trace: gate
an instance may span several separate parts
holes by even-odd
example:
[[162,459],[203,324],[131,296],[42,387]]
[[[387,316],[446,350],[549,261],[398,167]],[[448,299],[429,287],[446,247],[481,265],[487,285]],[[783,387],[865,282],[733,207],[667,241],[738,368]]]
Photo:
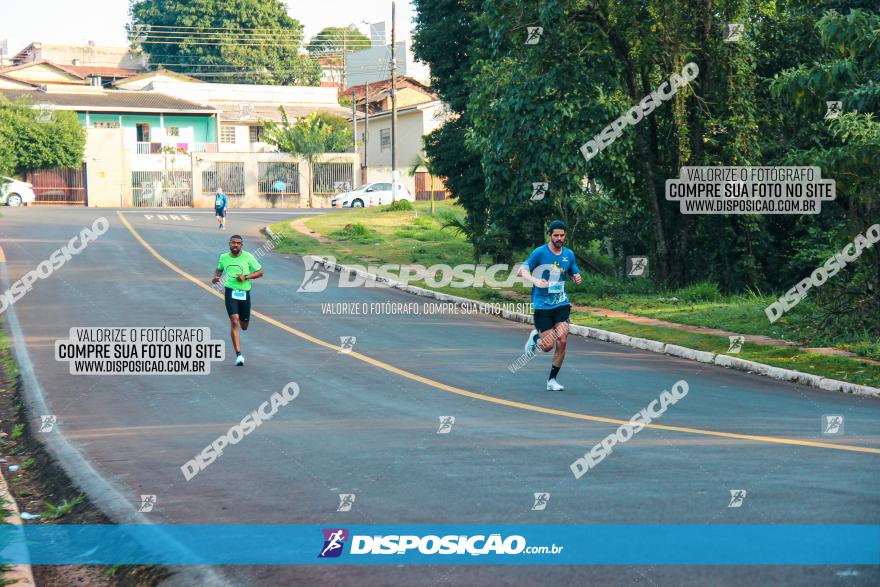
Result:
[[312,191],[314,196],[330,196],[336,193],[353,189],[354,183],[353,163],[316,163],[314,166],[314,176],[312,179]]
[[244,162],[221,162],[207,161],[202,164],[202,196],[212,197],[218,188],[222,188],[228,197],[228,207],[238,207],[245,194],[244,167]]
[[133,171],[131,183],[132,201],[132,207],[189,207],[193,206],[192,191],[192,171]]
[[87,201],[86,176],[86,165],[84,162],[80,168],[53,168],[26,172],[24,181],[31,184],[36,197],[34,204],[39,205],[86,205]]
[[416,200],[430,200],[433,191],[435,201],[445,200],[447,196],[447,192],[442,178],[433,176],[426,172],[416,172],[415,179],[416,192],[415,196]]
[[295,202],[299,204],[300,188],[299,168],[297,163],[281,162],[258,162],[258,189],[261,196],[269,201],[272,207],[280,206],[284,207],[286,197],[288,205]]

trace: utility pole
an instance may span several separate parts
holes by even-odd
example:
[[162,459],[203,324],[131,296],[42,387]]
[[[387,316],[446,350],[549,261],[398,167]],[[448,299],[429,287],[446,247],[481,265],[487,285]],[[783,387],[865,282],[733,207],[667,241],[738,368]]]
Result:
[[357,153],[357,108],[355,108],[354,88],[352,88],[351,93],[351,123],[353,127],[352,131],[354,134],[353,138],[354,140],[354,152]]
[[397,107],[396,96],[396,73],[397,69],[396,52],[396,29],[395,2],[392,0],[392,17],[391,40],[391,99],[392,103],[391,134],[392,182],[392,201],[397,202],[397,192],[398,176],[396,142]]
[[342,64],[341,79],[343,91],[346,87],[347,72],[346,69],[346,56],[345,52],[346,44],[346,32],[343,32],[342,37]]
[[364,153],[362,175],[362,184],[367,184],[367,172],[368,160],[367,155],[368,151],[369,129],[369,98],[368,94],[369,86],[369,82],[365,82],[364,86],[365,100],[365,110],[364,137],[365,135],[364,144]]

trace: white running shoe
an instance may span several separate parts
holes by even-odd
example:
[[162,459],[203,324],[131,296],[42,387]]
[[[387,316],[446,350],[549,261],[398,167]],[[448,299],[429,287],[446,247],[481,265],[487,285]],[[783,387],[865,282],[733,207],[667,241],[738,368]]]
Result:
[[557,382],[555,378],[547,381],[547,385],[546,389],[549,391],[562,391],[566,388]]
[[[238,355],[236,358],[235,365],[238,366],[243,366],[245,362],[244,359],[243,355]],[[548,387],[549,389],[549,385],[548,383]]]
[[536,329],[532,329],[532,331],[530,332],[528,340],[525,345],[524,350],[526,355],[534,354],[538,342],[540,338],[540,335]]

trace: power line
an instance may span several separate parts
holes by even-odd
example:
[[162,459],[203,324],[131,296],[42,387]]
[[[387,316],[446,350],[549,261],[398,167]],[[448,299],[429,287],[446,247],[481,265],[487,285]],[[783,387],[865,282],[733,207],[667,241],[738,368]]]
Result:
[[[139,40],[141,38],[189,38],[205,40],[216,39],[261,40],[289,37],[304,40],[305,38],[300,35],[279,30],[274,33],[258,34],[220,33],[191,33],[184,31],[150,32],[131,35]],[[308,43],[343,43],[364,44],[369,43],[373,40],[378,41],[385,41],[384,37],[378,36],[372,39],[364,36],[317,36],[309,39]]]
[[[275,29],[264,32],[251,33],[238,31],[204,30],[192,31],[194,30],[176,29],[156,30],[152,27],[145,27],[141,29],[128,30],[130,35],[144,34],[161,35],[190,35],[194,36],[205,35],[228,35],[246,37],[256,37],[271,36],[281,34],[306,37],[302,32],[283,28]],[[377,32],[368,34],[359,32],[347,34],[335,33],[319,33],[307,38],[314,39],[354,39],[358,38],[375,39],[383,39],[387,37],[378,31]]]
[[[142,24],[137,23],[130,25],[134,27],[140,26],[145,27],[163,29],[179,29],[202,30],[233,30],[256,31],[272,31],[277,30],[282,27],[259,27],[255,28],[241,27],[228,27],[206,26],[165,25]],[[350,29],[349,30],[355,31],[359,29]]]
[[[189,75],[204,77],[216,77],[241,75],[252,74],[275,74],[300,72],[300,69],[270,69],[254,69],[248,70],[238,69],[234,71],[208,72],[191,71],[185,72]],[[387,67],[369,68],[358,69],[355,73],[359,74],[368,73],[384,73],[388,71]]]
[[[190,37],[224,37],[247,38],[272,38],[282,35],[306,38],[302,31],[281,28],[275,29],[267,29],[263,32],[244,32],[240,29],[229,29],[225,30],[211,29],[188,30],[184,28],[174,28],[170,27],[164,30],[157,30],[153,25],[146,25],[142,28],[129,29],[130,36],[136,37],[140,35],[155,36],[165,36],[184,35]],[[370,40],[385,40],[385,35],[378,32],[367,34],[358,31],[349,33],[318,33],[311,37],[309,41],[326,41],[349,40],[356,41],[365,39]]]

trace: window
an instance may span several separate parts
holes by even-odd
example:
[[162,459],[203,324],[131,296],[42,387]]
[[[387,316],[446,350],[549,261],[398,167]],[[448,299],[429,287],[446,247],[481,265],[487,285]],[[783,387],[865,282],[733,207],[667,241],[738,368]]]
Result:
[[120,126],[118,121],[95,121],[92,126],[95,128],[119,128]]
[[229,144],[233,144],[236,142],[236,138],[235,127],[231,126],[222,126],[220,130],[220,139],[222,143]]
[[390,129],[380,129],[380,150],[383,151],[391,148],[391,133]]
[[137,123],[136,126],[136,134],[138,142],[150,142],[150,125],[145,123]]
[[254,143],[261,142],[264,129],[262,126],[249,126],[249,135],[250,143]]
[[179,137],[180,135],[180,128],[178,127],[166,127],[166,136],[171,137]]

